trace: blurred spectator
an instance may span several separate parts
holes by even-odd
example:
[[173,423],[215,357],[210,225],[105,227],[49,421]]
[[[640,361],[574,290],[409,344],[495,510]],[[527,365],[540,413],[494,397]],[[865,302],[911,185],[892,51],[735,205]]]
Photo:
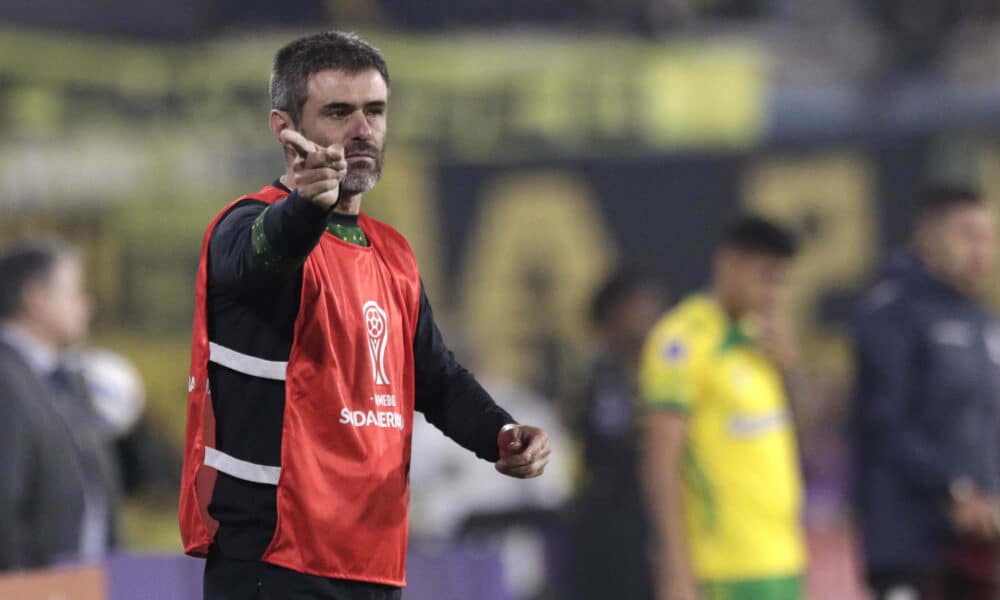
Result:
[[0,391],[0,522],[0,569],[34,568],[61,562],[100,560],[114,542],[118,477],[112,447],[112,435],[91,405],[82,379],[63,362],[65,349],[86,334],[90,310],[83,288],[81,260],[73,249],[54,242],[20,242],[0,253]]
[[173,495],[179,486],[180,472],[179,450],[172,447],[161,430],[146,413],[145,389],[140,373],[128,359],[106,349],[87,347],[72,352],[66,359],[67,364],[82,376],[90,399],[98,415],[109,429],[114,441],[123,491],[129,495],[140,493]]
[[791,233],[767,221],[748,216],[729,226],[715,255],[712,286],[709,292],[688,298],[662,319],[652,332],[644,348],[640,373],[640,392],[647,409],[644,472],[651,513],[662,544],[657,594],[663,600],[693,600],[703,597],[722,600],[796,600],[802,598],[805,557],[801,522],[801,485],[796,443],[782,376],[794,368],[795,353],[780,309],[797,243]]
[[854,500],[863,539],[864,562],[868,581],[877,598],[958,599],[996,598],[998,492],[1000,484],[1000,327],[976,299],[987,289],[996,236],[996,219],[977,192],[965,189],[935,189],[919,204],[914,246],[891,259],[863,303],[855,326],[857,374],[853,436]]
[[648,551],[648,523],[638,475],[638,432],[635,414],[638,362],[645,336],[666,307],[665,292],[650,278],[633,270],[623,270],[614,274],[601,286],[592,303],[591,318],[599,339],[599,352],[590,369],[582,399],[582,413],[575,427],[583,445],[583,485],[573,507],[573,598],[583,600],[621,597],[633,600],[652,599],[652,565]]

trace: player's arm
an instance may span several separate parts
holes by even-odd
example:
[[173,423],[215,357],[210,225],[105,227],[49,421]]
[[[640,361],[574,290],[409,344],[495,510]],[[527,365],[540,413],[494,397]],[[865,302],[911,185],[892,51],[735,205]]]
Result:
[[684,448],[687,440],[688,421],[686,415],[679,412],[666,410],[652,410],[645,416],[646,438],[643,455],[643,477],[651,515],[661,543],[661,551],[657,574],[658,597],[664,600],[692,600],[698,597],[696,581],[692,569],[688,542],[685,531],[685,516],[682,489],[682,469]]
[[641,473],[648,506],[660,544],[661,551],[657,565],[657,593],[660,600],[693,600],[698,598],[698,590],[690,556],[690,544],[687,538],[682,473],[687,441],[689,416],[696,405],[695,367],[698,362],[698,348],[692,336],[687,335],[682,325],[668,321],[657,326],[650,335],[642,355],[639,377],[640,396],[644,411],[644,434]]
[[460,365],[446,345],[434,320],[432,308],[422,286],[418,322],[414,342],[415,378],[416,393],[415,408],[424,414],[426,419],[450,438],[485,460],[496,463],[500,472],[517,477],[531,477],[541,474],[548,460],[549,450],[548,441],[543,431],[537,428],[518,424],[503,408],[499,407],[469,371]]
[[497,435],[504,426],[516,422],[504,409],[500,408],[469,371],[459,363],[445,343],[434,319],[432,308],[422,285],[418,322],[414,342],[415,378],[415,408],[424,414],[426,419],[450,438],[479,457],[492,462],[498,460]]
[[283,282],[296,273],[319,240],[325,228],[326,212],[307,202],[293,192],[288,198],[269,206],[262,202],[248,201],[233,208],[217,225],[212,234],[209,246],[209,284],[239,294],[252,294]]
[[328,215],[336,203],[339,192],[339,183],[347,169],[340,147],[320,148],[294,131],[285,130],[281,138],[296,156],[293,166],[294,190],[287,198],[269,206],[260,202],[245,202],[225,215],[213,232],[210,244],[209,275],[211,283],[237,292],[256,293],[263,287],[282,282],[297,272],[324,232]]

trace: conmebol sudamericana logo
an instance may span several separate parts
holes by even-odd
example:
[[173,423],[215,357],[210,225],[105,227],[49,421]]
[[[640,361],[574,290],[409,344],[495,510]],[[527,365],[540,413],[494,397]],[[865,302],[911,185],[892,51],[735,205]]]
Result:
[[385,370],[384,358],[387,344],[388,332],[388,322],[386,312],[374,301],[367,301],[363,307],[363,311],[368,340],[368,345],[374,379],[377,385],[388,385],[390,382]]

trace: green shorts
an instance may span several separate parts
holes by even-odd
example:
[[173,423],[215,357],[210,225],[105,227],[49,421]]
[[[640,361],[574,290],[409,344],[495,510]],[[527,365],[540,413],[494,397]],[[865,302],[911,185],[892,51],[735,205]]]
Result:
[[704,600],[801,600],[805,599],[803,577],[799,575],[785,577],[742,580],[706,581],[700,583]]

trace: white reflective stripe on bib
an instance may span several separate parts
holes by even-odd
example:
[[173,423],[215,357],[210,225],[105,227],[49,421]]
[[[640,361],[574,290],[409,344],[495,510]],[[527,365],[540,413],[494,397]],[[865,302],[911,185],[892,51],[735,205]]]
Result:
[[282,381],[286,379],[287,362],[266,360],[242,353],[209,341],[210,356],[209,361],[243,374],[263,378]]
[[239,479],[262,484],[277,485],[280,477],[281,467],[262,465],[241,460],[210,447],[205,447],[205,453],[204,464],[214,468],[218,471]]

